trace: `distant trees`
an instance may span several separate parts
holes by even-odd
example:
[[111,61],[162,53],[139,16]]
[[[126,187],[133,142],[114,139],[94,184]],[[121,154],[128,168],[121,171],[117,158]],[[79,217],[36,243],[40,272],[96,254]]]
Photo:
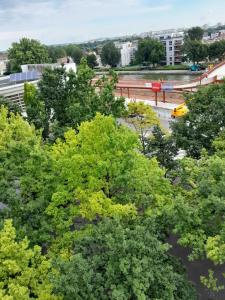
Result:
[[20,72],[21,70],[20,66],[24,64],[33,64],[46,63],[50,62],[50,60],[46,46],[42,45],[39,41],[33,39],[23,38],[17,43],[13,43],[11,47],[8,51],[8,55],[10,62],[10,71],[16,71]]
[[198,64],[200,62],[204,60],[208,57],[208,46],[200,41],[198,40],[193,40],[187,39],[189,40],[185,40],[185,42],[183,46],[183,51],[185,55],[188,60]]
[[225,55],[225,41],[223,40],[219,41],[217,41],[209,45],[209,49],[208,50],[209,54],[209,58],[212,60],[217,59],[221,60],[224,59]]
[[154,65],[159,64],[165,55],[165,50],[163,44],[159,41],[155,39],[149,38],[145,38],[147,39],[141,39],[138,44],[138,49],[136,53],[136,61],[139,63],[145,63]]
[[56,63],[59,58],[63,58],[63,57],[67,56],[67,54],[66,50],[64,46],[48,46],[48,50],[49,56],[51,60],[51,62]]
[[73,59],[76,64],[80,64],[81,60],[84,55],[82,49],[76,45],[72,44],[68,44],[70,45],[53,46],[49,46],[48,49],[49,57],[51,58],[52,62],[56,62],[57,60],[57,59],[69,56]]
[[201,41],[203,37],[204,31],[201,27],[197,26],[195,27],[193,27],[188,30],[186,36],[186,38],[192,41]]
[[206,59],[208,56],[208,47],[207,45],[202,43],[203,33],[204,35],[204,30],[200,27],[196,26],[198,27],[193,27],[189,29],[186,33],[186,34],[183,47],[183,52],[185,56],[185,59],[197,64],[201,61]]
[[80,64],[81,60],[84,55],[83,54],[83,50],[82,52],[81,48],[76,45],[70,44],[65,47],[65,52],[66,50],[67,56],[73,57],[72,58],[76,64]]
[[109,42],[103,46],[101,53],[101,59],[103,64],[106,65],[110,65],[112,67],[116,67],[120,60],[121,56],[119,49],[116,48],[113,42]]

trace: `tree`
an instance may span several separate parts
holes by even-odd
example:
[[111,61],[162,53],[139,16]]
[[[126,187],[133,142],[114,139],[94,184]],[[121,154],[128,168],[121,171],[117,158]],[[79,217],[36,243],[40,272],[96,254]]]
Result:
[[1,193],[0,196],[0,202],[4,204],[8,209],[0,211],[1,219],[12,218],[19,237],[28,236],[32,243],[41,245],[46,242],[50,241],[50,236],[51,230],[49,218],[44,212],[49,203],[52,194],[54,190],[54,179],[52,182],[51,165],[51,160],[45,148],[42,144],[40,135],[36,133],[34,127],[29,125],[20,115],[9,114],[6,108],[1,108],[0,113],[0,186]]
[[201,88],[198,92],[194,94],[188,98],[192,100],[187,100],[187,104],[189,111],[189,113],[181,118],[176,122],[172,124],[173,136],[175,139],[178,147],[187,151],[187,154],[195,158],[199,158],[202,150],[204,148],[212,154],[214,150],[212,146],[213,141],[223,129],[225,125],[225,121],[224,117],[225,111],[225,84],[220,85],[212,85],[207,87]]
[[157,116],[157,115],[150,106],[145,104],[142,102],[134,102],[128,104],[128,110],[126,120],[126,122],[132,126],[138,134],[139,136],[142,148],[142,151],[145,155],[147,152],[147,145],[146,141],[148,137],[151,133],[153,126],[161,124],[160,123],[160,122]]
[[165,54],[164,52],[165,52],[163,44],[159,41],[155,39],[151,38],[147,38],[145,39],[141,39],[138,44],[138,49],[136,53],[136,59],[138,63],[146,63],[154,65],[159,64],[160,62],[163,58]]
[[65,47],[65,52],[66,50],[67,56],[73,57],[71,58],[73,59],[75,63],[79,65],[83,56],[83,52],[82,51],[78,46],[71,44]]
[[11,48],[8,51],[8,57],[10,61],[12,71],[21,71],[21,70],[20,66],[24,64],[34,64],[47,63],[50,61],[47,48],[38,41],[33,39],[23,38],[18,42],[20,43],[13,43]]
[[101,60],[104,65],[109,65],[112,67],[116,67],[120,60],[121,56],[119,49],[116,48],[114,43],[112,42],[108,42],[103,46],[101,54]]
[[141,221],[121,222],[114,220],[106,220],[102,222],[92,230],[90,234],[78,240],[73,242],[73,254],[69,261],[58,261],[57,265],[61,275],[53,279],[56,293],[62,296],[64,300],[75,299],[79,300],[98,299],[173,299],[193,300],[197,299],[195,291],[183,274],[183,271],[179,264],[168,254],[169,245],[161,242],[154,231],[154,222],[150,219]]
[[55,178],[54,184],[57,188],[53,194],[52,199],[46,211],[53,221],[54,225],[54,231],[59,241],[63,240],[62,236],[67,237],[67,243],[71,241],[70,235],[74,235],[76,233],[70,232],[69,228],[76,228],[80,225],[85,228],[88,223],[97,221],[101,218],[107,216],[113,218],[120,216],[133,217],[137,214],[137,209],[142,212],[146,211],[150,214],[157,214],[158,210],[162,211],[170,202],[171,190],[169,182],[164,177],[164,171],[159,168],[155,159],[150,160],[137,152],[138,140],[135,134],[127,128],[117,125],[115,121],[112,117],[106,117],[99,114],[92,120],[82,123],[77,134],[73,130],[69,131],[65,134],[65,141],[59,141],[52,147],[51,156],[51,160],[53,164],[52,174],[58,174]]
[[0,232],[0,298],[4,300],[13,299],[32,299],[49,300],[60,299],[52,294],[52,286],[48,279],[48,275],[51,269],[50,261],[41,255],[41,251],[40,247],[36,246],[33,249],[29,247],[29,242],[26,238],[21,241],[16,241],[16,233],[11,220],[5,220],[3,229]]
[[188,30],[187,33],[187,38],[193,41],[195,40],[196,41],[201,41],[203,37],[204,31],[201,27],[197,26],[198,27],[193,27]]
[[36,129],[40,129],[45,127],[45,114],[44,109],[43,102],[39,101],[38,95],[38,91],[34,85],[30,83],[25,83],[24,86],[24,97],[23,99],[26,106],[27,119],[29,123],[33,123],[34,124]]
[[44,137],[48,137],[51,123],[57,122],[59,128],[64,128],[71,127],[75,128],[83,121],[88,120],[93,118],[97,112],[107,115],[111,114],[116,117],[121,116],[125,110],[124,98],[120,97],[115,97],[114,92],[117,81],[117,77],[113,72],[110,77],[104,77],[99,79],[94,85],[92,81],[96,74],[87,65],[86,59],[82,61],[76,74],[72,72],[68,73],[64,68],[60,68],[53,70],[46,70],[43,74],[42,79],[39,83],[39,93],[38,98],[45,103],[44,104],[46,119],[44,130]]
[[208,54],[208,46],[200,41],[187,39],[184,44],[183,47],[183,51],[186,56],[186,60],[187,58],[188,60],[198,64],[199,62],[204,60],[207,58]]
[[214,59],[218,59],[220,60],[224,59],[225,51],[225,41],[223,40],[221,41],[217,41],[209,45],[209,57],[212,61]]
[[178,152],[178,150],[174,140],[171,135],[166,135],[158,125],[153,128],[152,135],[153,136],[145,140],[147,145],[146,148],[147,156],[150,157],[156,157],[159,164],[169,170],[173,169],[176,165],[176,161],[174,159]]
[[61,46],[49,46],[48,49],[49,56],[52,62],[55,63],[56,63],[59,58],[62,58],[67,56],[66,50],[65,47]]
[[97,64],[96,55],[94,54],[91,54],[87,55],[87,63],[89,67],[93,69],[95,67],[99,64]]

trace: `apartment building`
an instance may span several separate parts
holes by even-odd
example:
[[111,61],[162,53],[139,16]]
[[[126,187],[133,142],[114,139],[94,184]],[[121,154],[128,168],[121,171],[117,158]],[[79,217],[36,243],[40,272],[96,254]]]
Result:
[[130,65],[130,64],[135,57],[135,53],[137,49],[137,42],[115,42],[115,46],[119,49],[120,49],[121,55],[121,59],[120,64],[122,67]]
[[161,41],[163,44],[165,48],[165,56],[162,62],[162,64],[169,65],[177,65],[182,63],[182,47],[184,40],[184,32],[174,32],[170,33],[165,33],[154,35],[154,37]]

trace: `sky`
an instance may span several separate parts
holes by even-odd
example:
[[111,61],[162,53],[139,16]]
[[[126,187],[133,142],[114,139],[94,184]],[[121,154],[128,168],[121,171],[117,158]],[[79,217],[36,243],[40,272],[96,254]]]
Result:
[[54,44],[80,42],[98,38],[120,36],[156,30],[185,27],[208,24],[213,25],[219,22],[225,23],[225,0],[0,0],[0,50],[6,50],[14,42],[18,41],[23,37],[35,38],[46,44]]

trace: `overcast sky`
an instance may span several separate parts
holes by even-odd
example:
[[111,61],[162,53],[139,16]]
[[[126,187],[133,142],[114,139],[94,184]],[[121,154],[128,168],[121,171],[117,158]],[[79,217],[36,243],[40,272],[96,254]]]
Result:
[[73,42],[80,42],[95,38],[108,37],[137,33],[153,30],[180,27],[189,27],[194,25],[213,24],[220,22],[225,23],[225,0],[0,0],[0,49],[4,50],[8,48],[12,42],[17,41],[24,36],[37,39],[44,43],[49,44]]

